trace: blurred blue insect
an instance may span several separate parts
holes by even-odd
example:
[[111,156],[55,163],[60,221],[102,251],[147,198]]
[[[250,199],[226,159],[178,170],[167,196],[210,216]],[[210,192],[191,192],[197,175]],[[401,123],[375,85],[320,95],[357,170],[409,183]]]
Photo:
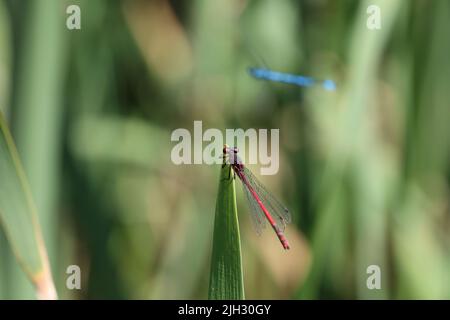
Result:
[[309,87],[317,85],[323,86],[322,87],[327,90],[330,91],[336,90],[336,85],[334,81],[330,80],[319,80],[309,77],[273,71],[268,69],[262,68],[249,68],[249,72],[254,78],[260,79],[283,83],[292,84],[304,87]]

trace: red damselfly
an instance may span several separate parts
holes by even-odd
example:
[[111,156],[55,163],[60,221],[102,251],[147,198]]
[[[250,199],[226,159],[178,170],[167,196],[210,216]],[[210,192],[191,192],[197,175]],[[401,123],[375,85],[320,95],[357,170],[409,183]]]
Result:
[[265,226],[267,220],[275,232],[284,249],[289,249],[290,247],[288,241],[284,234],[285,225],[290,222],[291,218],[289,210],[284,206],[269,192],[265,188],[256,178],[251,172],[243,163],[237,154],[239,150],[235,147],[232,148],[225,144],[223,150],[224,165],[229,163],[230,167],[230,179],[231,177],[231,168],[236,176],[239,178],[242,183],[243,189],[248,201],[251,211],[251,215],[254,226],[258,234],[260,234]]

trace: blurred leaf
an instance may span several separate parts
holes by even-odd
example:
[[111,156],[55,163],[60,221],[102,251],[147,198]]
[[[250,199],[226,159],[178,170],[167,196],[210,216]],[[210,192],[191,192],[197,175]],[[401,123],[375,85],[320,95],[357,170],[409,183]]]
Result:
[[21,266],[36,288],[37,297],[43,299],[56,299],[56,293],[51,275],[46,251],[37,217],[36,211],[25,175],[17,152],[10,133],[2,114],[0,112],[0,174],[1,178],[0,189],[0,221],[13,252]]
[[[65,274],[56,269],[57,261],[62,256],[57,252],[60,239],[56,239],[59,228],[57,219],[58,215],[58,203],[60,196],[61,153],[65,136],[63,130],[65,107],[63,102],[64,90],[66,83],[65,76],[69,66],[66,54],[68,35],[64,26],[65,10],[60,3],[49,0],[29,2],[30,13],[19,37],[18,48],[24,54],[18,54],[14,51],[14,59],[16,65],[13,69],[16,76],[16,80],[13,85],[11,101],[11,128],[13,129],[14,141],[20,154],[22,163],[38,214],[40,225],[50,260],[50,264],[59,275]],[[33,290],[19,269],[11,266],[10,278],[9,282],[11,287],[10,297],[33,297]],[[61,291],[65,288],[63,279],[58,276]]]
[[9,95],[10,81],[9,77],[10,73],[11,57],[11,48],[7,45],[11,42],[10,35],[11,32],[10,27],[10,21],[3,1],[0,5],[0,110],[6,113],[7,107],[7,102],[9,99]]
[[244,299],[243,274],[241,260],[241,250],[238,219],[236,201],[235,186],[234,179],[230,179],[230,166],[226,165],[221,171],[218,196],[216,206],[213,243],[213,247],[210,276],[209,299]]
[[[433,228],[433,217],[430,212],[438,212],[443,209],[438,208],[439,203],[446,203],[435,199],[445,197],[445,193],[440,194],[437,192],[430,196],[413,183],[406,186],[405,198],[398,212],[397,219],[393,225],[393,236],[395,240],[393,248],[395,263],[395,273],[398,277],[397,281],[398,285],[396,295],[402,299],[448,299],[450,294],[448,288],[448,282],[442,279],[448,279],[448,272],[449,262],[446,256],[447,248],[440,242],[442,235]],[[407,219],[408,223],[398,223]]]

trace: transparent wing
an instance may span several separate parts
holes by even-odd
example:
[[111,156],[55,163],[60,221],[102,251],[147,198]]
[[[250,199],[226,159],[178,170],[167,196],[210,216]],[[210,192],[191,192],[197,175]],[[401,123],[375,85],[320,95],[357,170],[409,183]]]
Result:
[[266,218],[258,203],[255,200],[245,184],[241,181],[241,185],[245,195],[246,195],[247,200],[249,208],[250,208],[251,214],[250,214],[253,226],[255,230],[258,235],[262,235],[261,234],[266,225]]
[[[284,231],[286,224],[291,222],[291,215],[288,209],[268,191],[266,189],[251,172],[251,171],[244,167],[242,172],[246,177],[249,184],[257,194],[263,204],[272,216],[279,228]],[[258,225],[262,224],[258,221],[262,220],[264,224],[266,219],[266,218],[262,210],[257,202],[243,182],[246,195],[251,205],[253,213],[252,217],[255,222],[253,223]]]

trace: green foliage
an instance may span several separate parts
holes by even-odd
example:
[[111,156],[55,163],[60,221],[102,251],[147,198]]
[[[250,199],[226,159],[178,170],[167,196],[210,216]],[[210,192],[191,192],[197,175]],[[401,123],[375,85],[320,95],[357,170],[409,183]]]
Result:
[[[9,133],[2,126],[0,188],[2,231],[0,237],[0,298],[33,298],[32,288],[10,252],[10,242],[30,275],[42,270],[42,257],[33,243],[38,236],[33,226],[22,221],[32,220],[26,189],[32,192],[61,298],[192,299],[209,298],[244,298],[235,200],[242,211],[239,227],[245,259],[245,298],[256,298],[450,298],[449,220],[450,178],[450,107],[450,40],[450,4],[449,0],[259,1],[219,1],[195,0],[192,6],[180,1],[75,1],[80,5],[82,30],[69,31],[64,26],[66,2],[52,0],[32,1],[0,0],[0,106],[8,118],[30,188],[24,186]],[[234,193],[234,182],[221,180],[217,196],[215,171],[206,165],[174,165],[170,160],[172,130],[182,127],[192,131],[193,120],[203,120],[203,128],[280,128],[280,170],[276,176],[262,177],[270,190],[279,196],[292,213],[294,223],[285,230],[293,249],[285,253],[268,230],[258,239],[251,228],[242,192]],[[247,67],[260,67],[334,80],[338,88],[335,92],[257,81],[248,75]],[[79,264],[84,279],[81,290],[65,290],[66,269],[69,264]],[[367,290],[367,265],[380,265],[383,290]],[[378,5],[381,10],[381,30],[371,30],[366,27],[368,5]]]
[[209,290],[209,299],[221,299],[225,300],[238,299],[244,299],[244,294],[240,236],[236,202],[235,185],[232,173],[230,176],[231,166],[227,165],[222,168],[220,176],[219,188],[217,198],[214,227],[214,231]]
[[37,295],[42,298],[52,298],[56,297],[50,273],[47,257],[35,208],[26,178],[19,158],[8,128],[2,114],[0,112],[0,174],[1,178],[0,191],[0,222],[2,226],[13,252],[24,271],[36,287]]

